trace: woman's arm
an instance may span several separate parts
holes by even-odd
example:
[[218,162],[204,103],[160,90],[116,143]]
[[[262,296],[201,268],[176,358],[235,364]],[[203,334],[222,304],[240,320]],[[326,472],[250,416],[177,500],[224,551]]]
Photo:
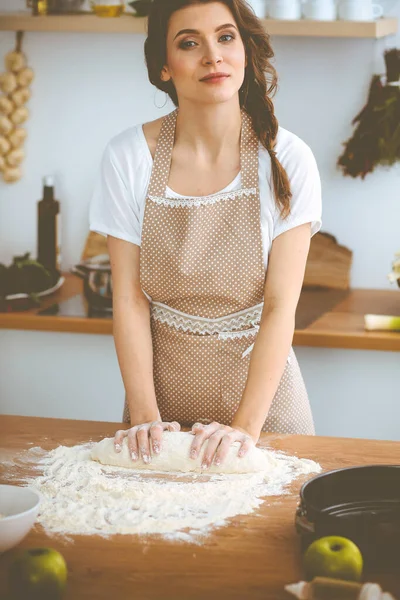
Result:
[[139,267],[140,248],[136,245],[108,235],[107,241],[111,264],[113,285],[113,330],[115,346],[126,393],[126,399],[130,410],[131,426],[161,420],[156,400],[153,377],[153,355],[150,325],[150,314],[149,303],[140,286]]
[[310,222],[288,230],[275,238],[272,244],[265,283],[264,306],[259,330],[251,356],[247,381],[241,401],[231,426],[247,432],[257,441],[283,373],[292,342],[295,325],[295,314],[303,282],[307,258],[310,245]]

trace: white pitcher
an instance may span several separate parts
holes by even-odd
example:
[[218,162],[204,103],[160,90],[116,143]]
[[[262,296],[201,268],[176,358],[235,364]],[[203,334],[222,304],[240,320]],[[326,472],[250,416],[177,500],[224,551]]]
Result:
[[383,7],[379,4],[374,3],[373,0],[344,0],[339,3],[338,11],[339,15],[339,19],[351,21],[372,21],[382,16],[384,11]]
[[252,8],[256,16],[261,19],[266,18],[267,14],[267,0],[247,0],[248,3]]
[[269,0],[268,7],[268,15],[271,19],[290,20],[296,20],[301,18],[302,11],[301,6],[302,3],[301,0]]
[[305,0],[303,8],[303,16],[305,19],[314,20],[329,21],[336,20],[337,16],[337,8],[335,0]]

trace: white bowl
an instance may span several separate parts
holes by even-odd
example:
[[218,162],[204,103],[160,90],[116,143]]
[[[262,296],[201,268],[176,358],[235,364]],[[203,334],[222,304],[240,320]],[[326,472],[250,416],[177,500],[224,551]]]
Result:
[[4,552],[16,546],[28,533],[34,524],[38,514],[41,498],[39,493],[28,488],[11,485],[0,485],[0,552]]

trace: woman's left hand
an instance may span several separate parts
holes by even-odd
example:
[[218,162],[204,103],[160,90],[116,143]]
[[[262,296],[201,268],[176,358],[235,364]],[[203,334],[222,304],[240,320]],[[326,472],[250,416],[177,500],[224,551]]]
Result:
[[193,425],[191,432],[195,437],[190,450],[190,458],[194,459],[197,458],[205,441],[208,440],[202,461],[202,469],[208,469],[213,463],[217,466],[221,465],[226,457],[228,450],[232,443],[239,441],[241,444],[238,451],[238,456],[243,457],[256,442],[244,429],[231,427],[214,422],[206,425],[199,423]]

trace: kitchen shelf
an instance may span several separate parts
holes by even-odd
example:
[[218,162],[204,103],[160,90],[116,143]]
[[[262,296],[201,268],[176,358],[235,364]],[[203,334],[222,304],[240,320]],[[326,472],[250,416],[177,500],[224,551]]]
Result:
[[[62,15],[34,16],[27,12],[9,13],[0,13],[0,30],[7,31],[56,31],[90,33],[146,33],[147,18],[136,18],[129,13],[116,18],[102,18],[90,13],[86,13],[75,15]],[[364,22],[346,21],[314,21],[302,20],[288,21],[263,19],[266,30],[273,36],[316,37],[361,38],[382,38],[396,33],[398,29],[398,20],[394,18],[382,18],[375,21]]]

